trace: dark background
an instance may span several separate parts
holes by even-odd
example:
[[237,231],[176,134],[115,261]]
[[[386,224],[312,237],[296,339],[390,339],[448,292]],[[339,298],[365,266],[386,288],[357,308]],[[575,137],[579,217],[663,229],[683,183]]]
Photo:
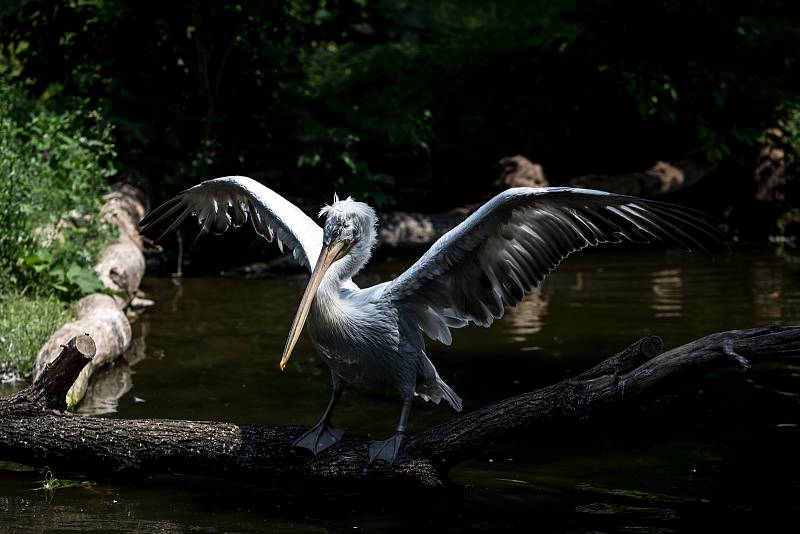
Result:
[[[728,224],[732,234],[760,238],[782,232],[796,218],[796,173],[800,140],[800,16],[795,2],[776,0],[746,2],[677,0],[665,2],[583,0],[572,2],[466,0],[459,2],[414,1],[160,2],[11,0],[0,6],[0,43],[3,83],[12,83],[51,105],[81,97],[99,106],[114,125],[121,170],[144,176],[154,203],[200,181],[221,175],[242,174],[257,178],[290,198],[303,197],[312,207],[331,200],[333,191],[368,201],[380,208],[436,212],[483,199],[496,192],[497,161],[518,153],[541,165],[553,186],[583,174],[615,174],[646,170],[657,161],[689,160],[718,168],[708,179],[670,199],[701,208]],[[756,170],[767,129],[779,127],[782,136],[777,176],[757,177]]]

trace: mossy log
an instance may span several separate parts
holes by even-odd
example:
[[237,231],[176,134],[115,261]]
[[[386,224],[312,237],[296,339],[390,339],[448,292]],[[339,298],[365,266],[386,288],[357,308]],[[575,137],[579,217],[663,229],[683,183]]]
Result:
[[296,453],[290,444],[307,429],[303,427],[270,427],[206,421],[108,419],[78,416],[65,412],[64,392],[93,355],[93,345],[86,335],[73,339],[32,386],[12,396],[0,399],[0,460],[100,476],[144,476],[157,473],[196,474],[259,481],[323,484],[327,485],[384,483],[403,484],[428,488],[447,488],[449,468],[523,432],[555,423],[570,424],[600,417],[623,404],[636,402],[642,395],[680,376],[685,381],[714,369],[731,366],[747,369],[751,363],[785,361],[796,362],[800,357],[800,327],[772,326],[712,334],[663,353],[660,338],[650,336],[640,340],[586,372],[536,391],[510,397],[406,438],[396,465],[368,465],[368,437],[349,433],[340,442],[313,458]]

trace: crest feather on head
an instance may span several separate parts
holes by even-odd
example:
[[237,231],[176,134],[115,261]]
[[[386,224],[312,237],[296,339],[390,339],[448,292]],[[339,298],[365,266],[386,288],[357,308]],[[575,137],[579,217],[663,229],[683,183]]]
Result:
[[318,217],[334,214],[342,215],[346,213],[350,213],[364,211],[364,208],[374,213],[374,210],[364,203],[356,201],[350,196],[343,200],[340,200],[337,193],[334,193],[333,202],[329,205],[327,204],[321,208]]

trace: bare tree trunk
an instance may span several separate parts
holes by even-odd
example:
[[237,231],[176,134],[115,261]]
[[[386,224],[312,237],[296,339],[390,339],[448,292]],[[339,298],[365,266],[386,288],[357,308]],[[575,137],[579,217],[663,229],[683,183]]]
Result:
[[175,472],[235,478],[284,480],[331,484],[402,483],[431,488],[448,486],[447,471],[454,465],[503,442],[519,432],[557,422],[574,424],[636,399],[674,377],[732,365],[745,369],[752,363],[800,360],[800,327],[772,326],[713,334],[663,353],[659,337],[647,337],[576,377],[528,393],[508,398],[409,437],[402,447],[396,466],[368,465],[368,438],[348,433],[342,441],[312,459],[292,451],[291,443],[307,429],[300,427],[268,427],[217,422],[162,420],[126,420],[83,417],[64,412],[64,393],[93,353],[93,344],[84,335],[71,341],[31,387],[0,401],[0,460],[106,476]]

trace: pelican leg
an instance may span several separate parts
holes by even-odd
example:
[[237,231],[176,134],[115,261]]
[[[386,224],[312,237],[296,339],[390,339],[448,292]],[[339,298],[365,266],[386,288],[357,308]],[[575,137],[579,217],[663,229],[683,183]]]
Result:
[[370,463],[381,461],[392,465],[396,460],[401,442],[406,432],[406,423],[411,409],[412,397],[404,398],[399,422],[395,435],[383,441],[375,441],[370,444],[369,453],[369,459]]
[[333,384],[332,393],[329,403],[320,421],[313,427],[294,442],[293,447],[307,450],[316,455],[340,440],[345,430],[343,429],[330,426],[332,412],[340,397],[344,389],[344,384],[342,380],[332,373],[332,380]]

